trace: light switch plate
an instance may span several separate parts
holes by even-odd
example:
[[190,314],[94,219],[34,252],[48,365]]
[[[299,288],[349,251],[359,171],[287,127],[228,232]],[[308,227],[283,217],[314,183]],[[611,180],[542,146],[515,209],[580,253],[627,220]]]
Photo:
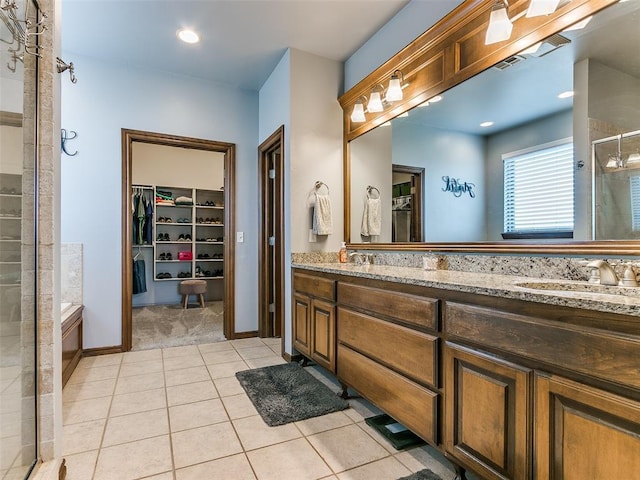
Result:
[[243,243],[244,241],[244,232],[237,232],[237,243]]

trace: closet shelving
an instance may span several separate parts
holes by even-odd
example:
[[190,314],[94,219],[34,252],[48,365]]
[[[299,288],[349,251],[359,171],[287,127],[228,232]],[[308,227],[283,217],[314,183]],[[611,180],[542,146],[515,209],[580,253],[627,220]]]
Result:
[[0,287],[7,287],[19,286],[21,281],[21,239],[22,217],[22,176],[18,174],[12,174],[2,173],[0,177]]
[[154,197],[158,198],[157,192],[170,192],[174,201],[180,197],[192,199],[192,205],[183,205],[154,203],[153,228],[154,235],[153,246],[154,281],[161,282],[191,279],[224,279],[224,191],[168,186],[153,186]]

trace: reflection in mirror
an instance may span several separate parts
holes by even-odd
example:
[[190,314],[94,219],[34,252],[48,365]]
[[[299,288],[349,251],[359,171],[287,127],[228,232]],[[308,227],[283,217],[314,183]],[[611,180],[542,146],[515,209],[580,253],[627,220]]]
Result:
[[35,204],[35,158],[36,62],[35,51],[37,47],[25,32],[33,33],[28,26],[36,24],[37,10],[31,0],[17,0],[13,2],[2,2],[0,13],[0,113],[0,447],[0,478],[22,479],[28,477],[36,461],[35,304]]
[[[640,2],[620,2],[596,14],[584,28],[562,31],[443,93],[440,102],[428,102],[351,141],[349,145],[351,191],[351,242],[393,242],[393,188],[392,165],[397,164],[425,169],[422,205],[423,242],[490,242],[519,239],[534,243],[557,242],[557,238],[573,240],[632,239],[640,237],[633,233],[630,202],[632,176],[628,176],[619,184],[592,176],[592,141],[640,130],[640,55],[636,47],[640,42]],[[360,236],[366,185],[376,185],[381,191],[381,231],[378,237]],[[627,157],[637,148],[630,144],[623,152]],[[601,220],[594,221],[592,205]],[[616,203],[626,207],[609,210]]]

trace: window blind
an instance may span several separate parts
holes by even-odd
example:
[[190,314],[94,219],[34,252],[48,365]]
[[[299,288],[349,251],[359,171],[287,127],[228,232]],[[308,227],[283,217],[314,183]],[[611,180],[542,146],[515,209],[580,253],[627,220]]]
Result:
[[504,170],[504,233],[527,233],[540,236],[562,232],[572,232],[574,225],[574,187],[573,146],[572,139],[509,154],[503,156]]
[[640,176],[634,176],[630,178],[630,191],[631,203],[632,225],[632,231],[640,231]]

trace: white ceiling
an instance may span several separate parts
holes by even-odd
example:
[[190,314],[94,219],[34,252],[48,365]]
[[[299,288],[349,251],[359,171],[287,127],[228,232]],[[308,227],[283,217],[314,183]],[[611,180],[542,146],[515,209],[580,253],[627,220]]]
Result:
[[[67,61],[73,61],[73,53],[130,66],[169,72],[231,84],[245,89],[258,90],[273,70],[288,47],[293,48],[334,60],[345,61],[410,0],[133,0],[62,0],[62,48]],[[200,34],[201,42],[193,46],[177,40],[176,30],[188,26]],[[81,69],[76,74],[81,78]]]

